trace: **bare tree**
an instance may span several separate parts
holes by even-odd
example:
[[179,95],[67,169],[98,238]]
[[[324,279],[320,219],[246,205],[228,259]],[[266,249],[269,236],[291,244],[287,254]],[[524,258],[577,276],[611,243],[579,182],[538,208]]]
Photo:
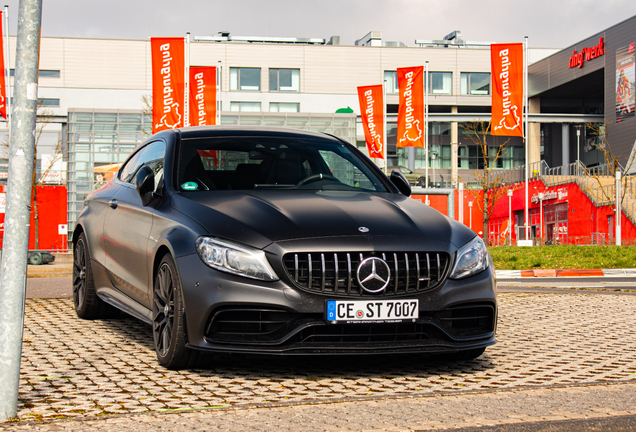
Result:
[[[151,94],[144,94],[141,98],[142,104],[143,102],[142,114],[149,116],[152,120],[153,112],[153,99]],[[142,130],[143,134],[148,136],[152,135],[152,128],[148,129],[145,123],[143,127],[142,125]]]
[[[62,157],[62,143],[59,139],[55,146],[53,156],[46,165],[41,167],[39,178],[36,171],[37,165],[38,146],[45,127],[51,123],[53,116],[53,112],[47,109],[43,109],[41,104],[38,104],[38,108],[37,121],[35,133],[35,144],[33,161],[32,182],[32,199],[33,205],[32,209],[34,217],[34,230],[35,234],[34,241],[34,245],[35,249],[39,249],[39,212],[38,191],[37,187],[43,185],[45,179],[53,169],[55,165]],[[11,138],[7,135],[2,143],[2,151],[8,153]]]
[[[500,198],[506,194],[507,189],[503,187],[505,184],[506,177],[501,175],[492,175],[498,159],[504,155],[507,150],[507,146],[509,139],[497,146],[495,154],[489,154],[489,148],[487,140],[491,125],[491,122],[477,121],[464,123],[461,126],[467,138],[480,149],[483,165],[483,169],[474,171],[477,187],[468,189],[475,199],[479,209],[483,215],[483,238],[486,245],[489,245],[488,233],[488,223],[493,213],[495,204]],[[478,199],[481,192],[482,200]]]

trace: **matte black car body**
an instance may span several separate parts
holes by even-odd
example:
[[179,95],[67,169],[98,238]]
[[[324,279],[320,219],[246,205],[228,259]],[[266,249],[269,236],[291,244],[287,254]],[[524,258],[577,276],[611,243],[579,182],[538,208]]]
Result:
[[[104,316],[111,305],[151,324],[162,311],[153,305],[160,267],[176,273],[176,304],[182,305],[184,342],[187,350],[287,354],[394,353],[399,352],[480,354],[486,346],[494,344],[497,316],[496,283],[492,264],[478,273],[462,279],[449,279],[458,249],[475,238],[475,232],[402,193],[371,161],[353,147],[332,136],[286,129],[211,127],[174,129],[156,134],[130,155],[128,162],[148,144],[160,142],[166,146],[162,180],[154,191],[145,193],[145,207],[134,184],[120,179],[126,166],[104,187],[88,195],[72,236],[80,248],[76,253],[74,285],[77,313],[86,318]],[[310,139],[345,147],[359,158],[385,192],[314,189],[233,189],[230,184],[245,179],[217,180],[228,184],[216,190],[184,191],[176,177],[186,171],[179,148],[182,142],[211,137],[262,139]],[[328,299],[419,299],[419,318],[408,323],[331,324],[326,321],[325,309]],[[278,280],[270,281],[259,280],[210,268],[197,253],[196,241],[203,236],[222,239],[263,251]],[[361,290],[354,273],[361,261],[374,255],[387,262],[394,277],[382,293],[374,294]],[[103,305],[100,313],[87,314],[90,300]],[[161,263],[172,260],[173,268]]]

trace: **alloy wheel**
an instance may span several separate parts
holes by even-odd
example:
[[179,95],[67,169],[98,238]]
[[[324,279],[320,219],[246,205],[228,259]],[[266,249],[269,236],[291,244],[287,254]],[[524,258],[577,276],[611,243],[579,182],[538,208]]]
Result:
[[154,308],[153,334],[157,353],[162,357],[166,356],[170,348],[174,324],[174,293],[175,293],[171,269],[167,263],[163,263],[158,271],[157,280],[157,284],[155,287],[155,292],[153,310]]
[[82,238],[80,238],[75,246],[73,266],[73,298],[76,309],[81,308],[84,302],[86,294],[86,246]]

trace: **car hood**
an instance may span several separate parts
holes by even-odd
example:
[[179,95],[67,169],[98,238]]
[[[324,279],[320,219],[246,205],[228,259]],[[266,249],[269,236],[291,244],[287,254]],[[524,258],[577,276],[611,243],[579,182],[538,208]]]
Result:
[[473,231],[424,204],[416,200],[398,194],[349,191],[312,191],[266,190],[260,191],[231,191],[185,192],[173,195],[172,206],[193,219],[206,229],[209,234],[262,248],[273,242],[278,242],[310,238],[344,237],[357,236],[376,237],[380,236],[405,237],[413,240],[445,242],[460,246],[475,236]]

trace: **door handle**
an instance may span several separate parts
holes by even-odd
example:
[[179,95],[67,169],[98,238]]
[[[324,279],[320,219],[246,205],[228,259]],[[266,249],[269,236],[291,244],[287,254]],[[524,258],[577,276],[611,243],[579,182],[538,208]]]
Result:
[[116,209],[118,206],[118,202],[116,198],[112,198],[108,203],[111,208]]

